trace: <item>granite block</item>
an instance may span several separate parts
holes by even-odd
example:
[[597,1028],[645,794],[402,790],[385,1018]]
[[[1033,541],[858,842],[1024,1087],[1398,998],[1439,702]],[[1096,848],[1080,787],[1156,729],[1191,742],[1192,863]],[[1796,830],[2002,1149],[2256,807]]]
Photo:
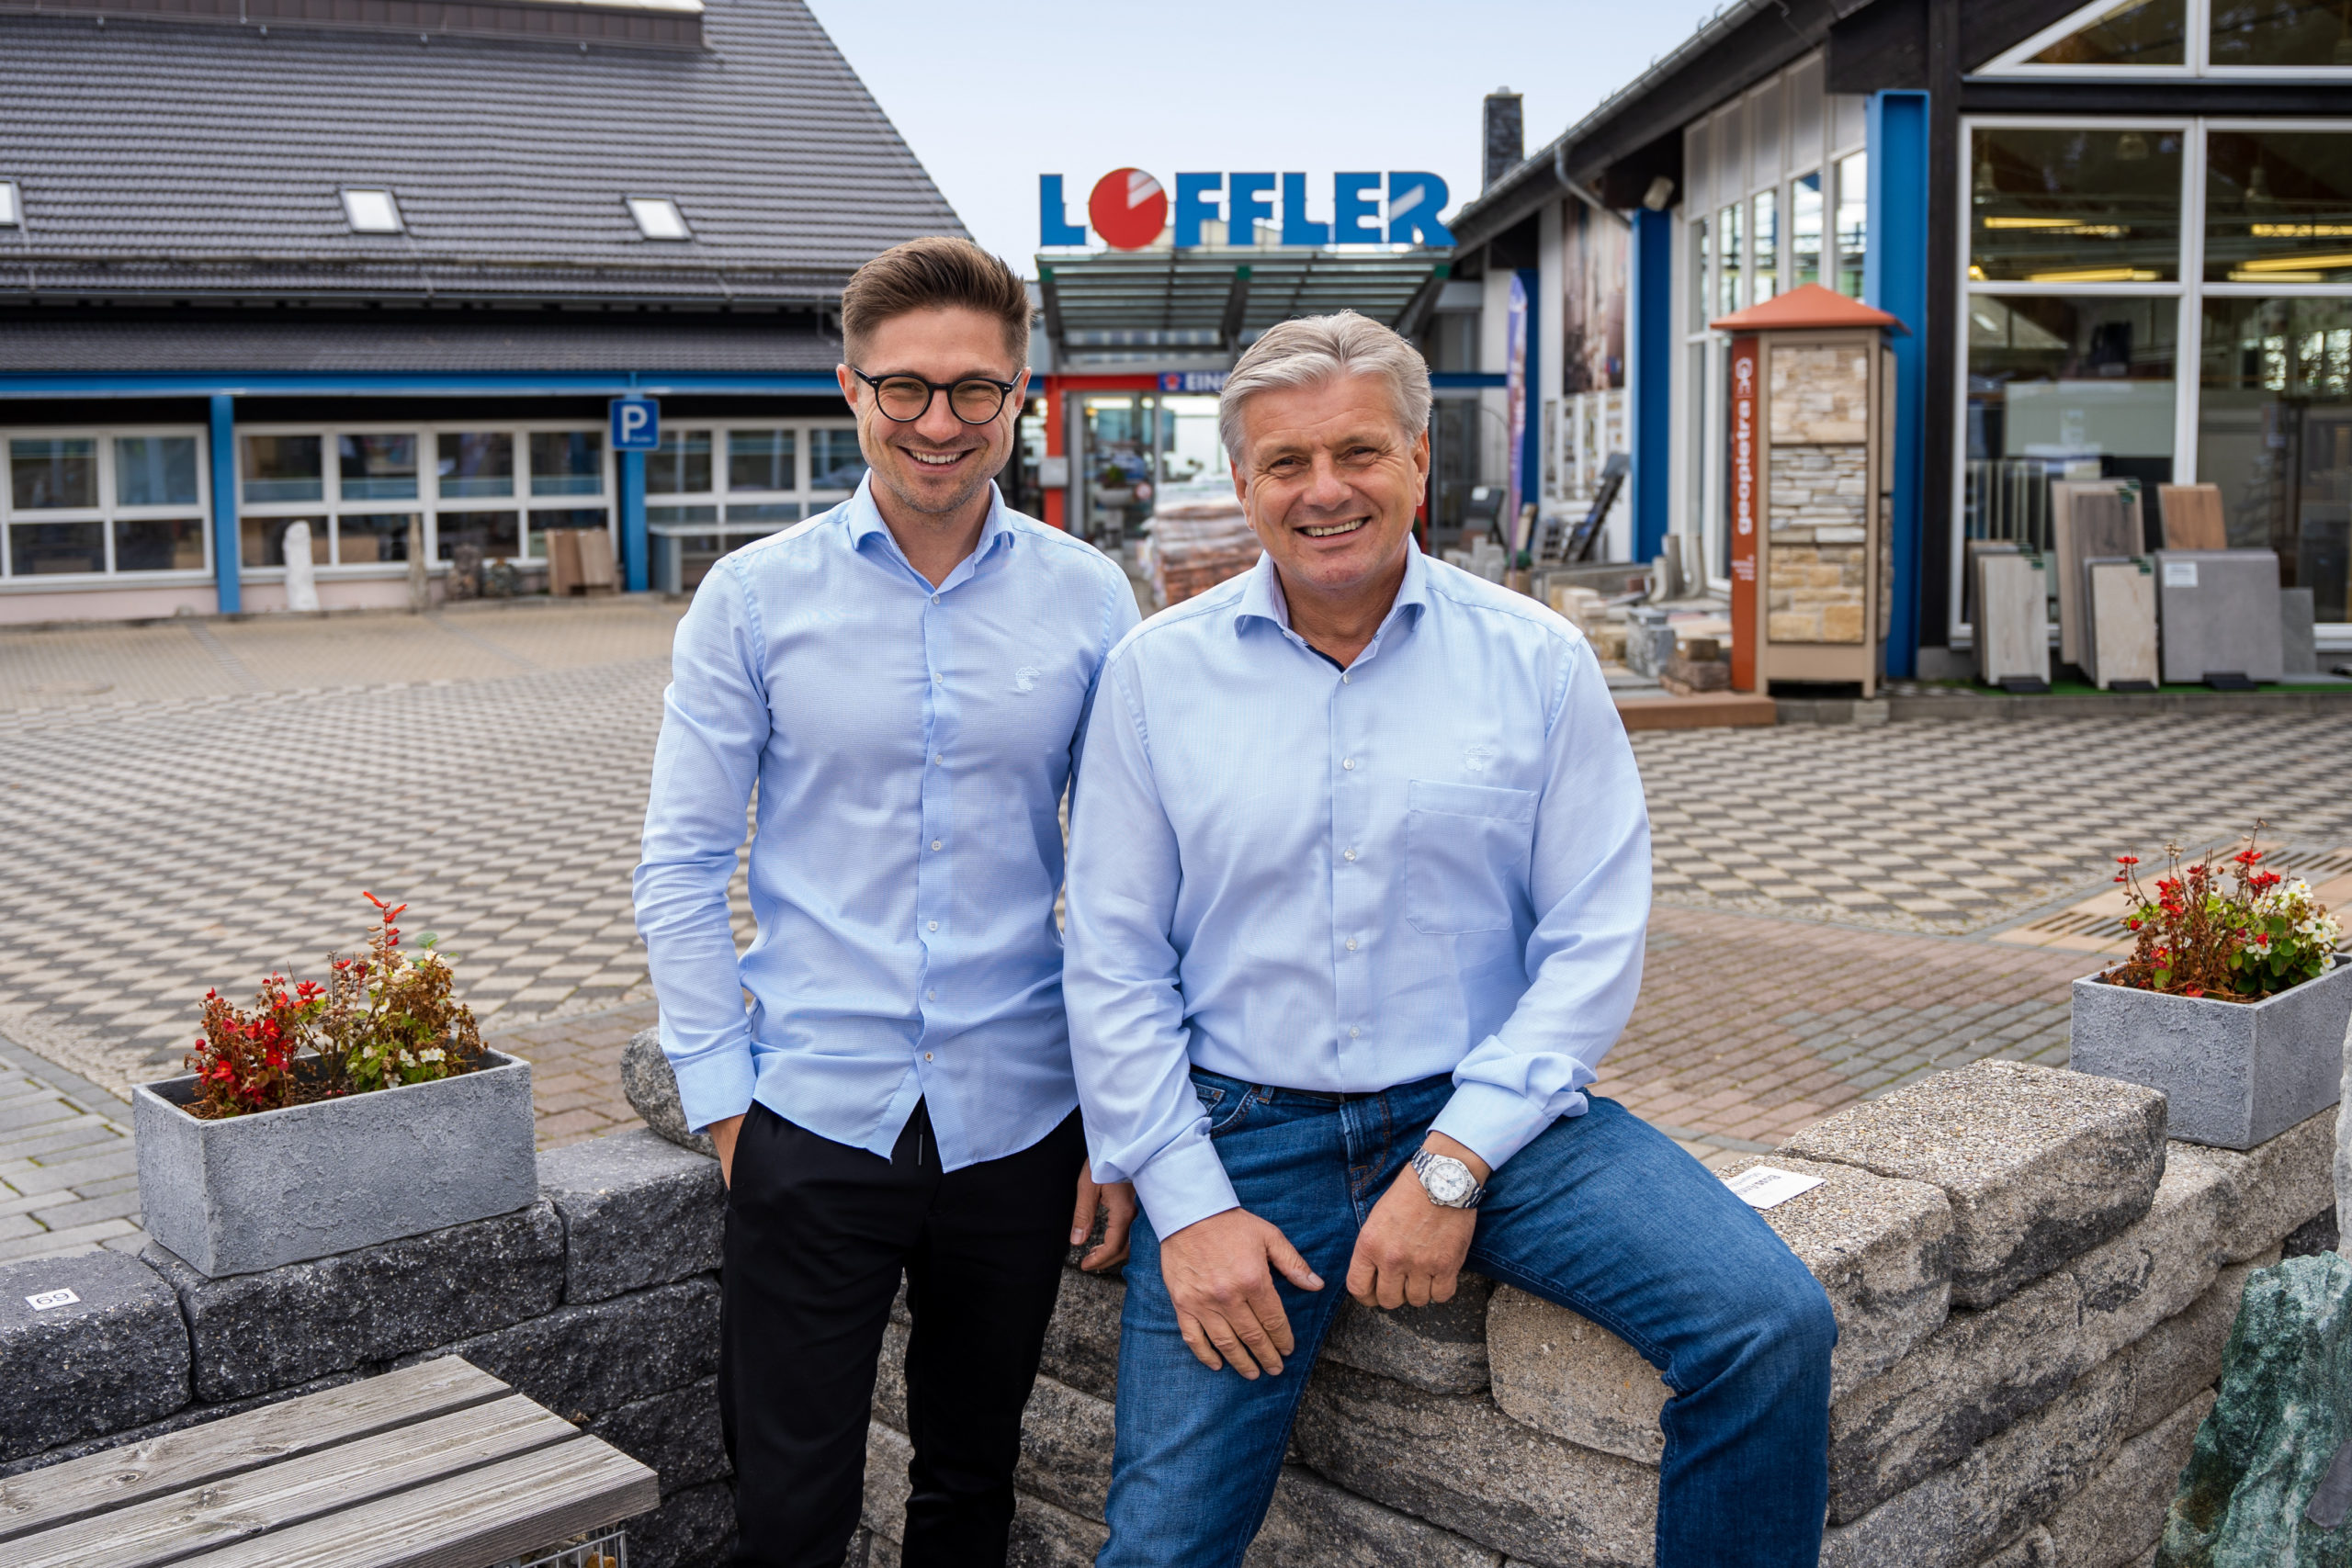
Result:
[[1882,1176],[1926,1182],[1943,1190],[1951,1205],[1951,1296],[1955,1305],[1985,1308],[2068,1260],[2112,1238],[2147,1213],[2165,1164],[2165,1100],[2161,1093],[2140,1086],[1988,1057],[1848,1109],[1796,1134],[1782,1149],[1786,1156],[1856,1166]]
[[575,1423],[710,1377],[717,1371],[719,1286],[709,1277],[698,1277],[632,1294],[557,1310],[494,1332],[458,1340],[430,1353],[458,1355]]
[[1453,1300],[1425,1307],[1367,1308],[1351,1298],[1342,1301],[1321,1350],[1321,1357],[1436,1393],[1476,1394],[1486,1390],[1489,1382],[1487,1336],[1488,1303],[1497,1288],[1482,1276],[1464,1271],[1459,1278]]
[[2211,1390],[2200,1393],[2155,1426],[2132,1438],[2084,1490],[2057,1509],[2041,1526],[2051,1543],[2050,1563],[2069,1568],[2122,1568],[2155,1546],[2199,1426],[2215,1400]]
[[2335,1201],[2333,1176],[2337,1111],[2322,1111],[2252,1149],[2236,1151],[2188,1144],[2172,1144],[2167,1157],[2202,1162],[2225,1174],[2230,1194],[2221,1224],[2225,1262],[2241,1262],[2269,1251],[2301,1225],[2329,1210]]
[[716,1159],[716,1147],[707,1134],[691,1132],[687,1127],[673,1072],[661,1046],[658,1029],[647,1029],[633,1035],[623,1051],[620,1077],[625,1096],[650,1131],[667,1142]]
[[2219,1380],[2224,1349],[2249,1275],[2277,1260],[2275,1256],[2228,1267],[2186,1310],[2163,1322],[2120,1354],[2132,1379],[2133,1403],[2125,1429],[2136,1437]]
[[731,1483],[713,1482],[665,1494],[659,1508],[627,1521],[629,1568],[720,1568],[731,1556],[737,1529]]
[[190,1404],[160,1419],[47,1450],[27,1458],[0,1463],[0,1480],[109,1450],[134,1446],[162,1436],[276,1403],[348,1383],[370,1373],[358,1371],[346,1371],[263,1394],[212,1404]]
[[1302,1459],[1326,1478],[1348,1490],[1543,1568],[1648,1568],[1656,1526],[1657,1472],[1647,1466],[1573,1444],[1511,1421],[1487,1397],[1435,1393],[1332,1362],[1317,1367],[1303,1397],[1293,1437]]
[[141,1256],[175,1288],[190,1331],[196,1396],[207,1403],[264,1393],[362,1365],[380,1362],[548,1313],[561,1300],[564,1271],[563,1226],[552,1205],[544,1201],[513,1213],[253,1274],[211,1279],[152,1242]]
[[1047,1327],[1041,1370],[1068,1386],[1105,1400],[1115,1398],[1121,1320],[1125,1288],[1121,1280],[1065,1269],[1054,1314]]
[[[0,1461],[12,1461],[155,1420],[187,1405],[191,1396],[189,1338],[172,1288],[147,1264],[119,1253],[96,1253],[0,1265]],[[34,1304],[68,1292],[77,1299],[43,1307]]]
[[1286,1465],[1261,1529],[1243,1561],[1244,1568],[1392,1568],[1400,1563],[1418,1568],[1499,1568],[1501,1554],[1424,1521],[1363,1498],[1327,1481],[1302,1465]]
[[714,1376],[615,1407],[594,1417],[584,1429],[656,1471],[663,1496],[732,1476],[720,1427],[716,1380]]
[[1041,1376],[1034,1382],[1022,1424],[1021,1456],[1014,1474],[1021,1491],[1098,1524],[1104,1517],[1115,1438],[1114,1407],[1111,1403],[1069,1388],[1050,1378]]
[[564,1221],[566,1265],[565,1302],[576,1303],[594,1301],[719,1269],[727,1193],[716,1161],[657,1138],[650,1130],[636,1129],[565,1145],[538,1156],[538,1179],[542,1196],[552,1202]]
[[1106,1540],[1108,1531],[1101,1523],[1080,1517],[1031,1495],[1023,1493],[1018,1495],[1005,1561],[1007,1568],[1091,1568]]

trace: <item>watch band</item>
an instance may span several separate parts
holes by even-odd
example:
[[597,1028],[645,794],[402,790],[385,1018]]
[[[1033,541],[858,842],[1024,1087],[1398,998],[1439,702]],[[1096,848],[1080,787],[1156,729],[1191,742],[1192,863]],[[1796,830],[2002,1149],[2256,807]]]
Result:
[[1465,1177],[1472,1175],[1466,1163],[1424,1146],[1412,1156],[1411,1166],[1433,1204],[1445,1207],[1467,1210],[1476,1209],[1487,1191],[1486,1184],[1472,1179],[1473,1185],[1467,1194],[1458,1201],[1448,1202],[1429,1192],[1427,1175],[1429,1167],[1440,1160],[1461,1168]]

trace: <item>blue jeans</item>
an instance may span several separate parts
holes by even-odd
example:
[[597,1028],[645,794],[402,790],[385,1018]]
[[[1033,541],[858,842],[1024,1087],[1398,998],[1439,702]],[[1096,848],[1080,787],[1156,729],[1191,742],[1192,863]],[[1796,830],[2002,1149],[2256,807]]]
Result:
[[[1613,1331],[1660,1370],[1676,1396],[1665,1405],[1657,1568],[1811,1568],[1818,1555],[1826,1506],[1829,1356],[1838,1331],[1824,1291],[1760,1217],[1669,1140],[1610,1100],[1594,1098],[1588,1114],[1557,1122],[1497,1172],[1483,1201],[1467,1268],[1561,1304]],[[1244,1208],[1279,1226],[1326,1283],[1305,1292],[1274,1276],[1299,1348],[1279,1378],[1206,1369],[1182,1341],[1159,1266],[1159,1236],[1139,1218],[1127,1264],[1108,1539],[1096,1568],[1205,1568],[1239,1564],[1270,1505],[1306,1372],[1340,1302],[1358,1232],[1453,1090],[1443,1077],[1351,1099],[1254,1086],[1197,1070],[1192,1075],[1224,1165]]]

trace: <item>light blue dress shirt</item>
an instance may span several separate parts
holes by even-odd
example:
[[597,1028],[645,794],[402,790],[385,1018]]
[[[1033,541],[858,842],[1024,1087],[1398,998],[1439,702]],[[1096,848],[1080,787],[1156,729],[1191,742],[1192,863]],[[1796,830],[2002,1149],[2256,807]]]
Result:
[[[1053,1130],[1076,1104],[1061,989],[1062,949],[1054,912],[1065,859],[1059,813],[1106,652],[1138,619],[1131,584],[1093,547],[992,502],[978,547],[936,589],[910,567],[875,507],[867,482],[841,507],[720,558],[678,626],[635,890],[636,909],[686,1119],[696,1129],[761,1103],[803,1129],[886,1156],[920,1099],[948,1170],[1021,1151]],[[755,780],[758,805],[747,878],[758,934],[739,960],[726,899]]]
[[1085,753],[1085,789],[1073,812],[1066,989],[1092,1165],[1099,1180],[1130,1179],[1162,1236],[1236,1204],[1187,1073],[1191,1065],[1251,1083],[1327,1092],[1369,1092],[1450,1072],[1457,1088],[1433,1125],[1498,1168],[1555,1120],[1587,1108],[1581,1090],[1627,1021],[1638,990],[1651,874],[1646,809],[1632,751],[1594,656],[1576,628],[1545,607],[1412,550],[1396,602],[1370,644],[1344,673],[1292,630],[1272,560],[1138,627],[1110,656]]

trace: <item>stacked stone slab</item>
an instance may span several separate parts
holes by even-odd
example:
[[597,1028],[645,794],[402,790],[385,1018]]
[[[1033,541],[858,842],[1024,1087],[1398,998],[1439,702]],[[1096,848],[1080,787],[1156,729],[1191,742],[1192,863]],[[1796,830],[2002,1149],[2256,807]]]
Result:
[[1856,644],[1865,641],[1869,562],[1867,555],[1869,489],[1867,473],[1868,352],[1857,344],[1776,346],[1770,355],[1771,443],[1767,486],[1766,609],[1769,636],[1773,642]]
[[[1821,1178],[1821,1184],[1764,1214],[1826,1289],[1841,1327],[1833,1366],[1830,1527],[1822,1561],[1832,1568],[2120,1568],[2147,1559],[2206,1408],[2245,1275],[2278,1257],[2281,1241],[2334,1210],[2332,1110],[2243,1155],[2166,1140],[2161,1094],[2082,1075],[1990,1059],[1849,1110],[1755,1163]],[[1663,1380],[1637,1353],[1595,1324],[1518,1291],[1471,1279],[1451,1304],[1388,1314],[1346,1307],[1304,1393],[1288,1465],[1251,1562],[1314,1568],[1411,1562],[1524,1568],[1635,1568],[1652,1562]],[[1069,1271],[1024,1435],[1015,1562],[1080,1568],[1100,1546],[1112,1449],[1119,1284]],[[869,1443],[866,1562],[893,1568],[908,1454],[894,1328]]]
[[[542,1155],[537,1201],[515,1213],[341,1255],[249,1274],[209,1279],[153,1243],[136,1258],[109,1253],[0,1266],[0,1478],[453,1352],[656,1469],[661,1477],[662,1507],[630,1523],[631,1560],[642,1568],[689,1568],[718,1562],[733,1531],[716,1401],[718,1283],[723,1196],[715,1163],[638,1130]],[[43,1310],[29,1303],[62,1290],[80,1299]]]

